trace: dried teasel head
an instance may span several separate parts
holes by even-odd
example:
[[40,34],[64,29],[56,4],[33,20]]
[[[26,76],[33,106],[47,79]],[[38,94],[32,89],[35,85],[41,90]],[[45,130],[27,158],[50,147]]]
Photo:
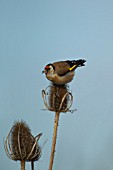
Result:
[[48,110],[58,112],[64,112],[71,111],[69,110],[71,106],[73,101],[73,97],[71,93],[69,91],[69,86],[65,85],[60,85],[52,84],[45,89],[47,90],[42,90],[42,95],[44,102],[45,105]]
[[15,122],[10,131],[4,143],[5,150],[8,157],[13,160],[17,161],[18,160],[31,161],[35,161],[39,159],[41,155],[41,149],[37,142],[42,134],[39,134],[35,139],[31,133],[31,131],[27,124],[23,121],[19,122],[20,121],[16,122]]

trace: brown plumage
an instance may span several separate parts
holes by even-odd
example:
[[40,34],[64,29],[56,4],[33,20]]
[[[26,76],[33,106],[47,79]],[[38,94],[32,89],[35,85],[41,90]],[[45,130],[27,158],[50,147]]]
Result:
[[75,74],[75,72],[74,72],[77,67],[80,67],[85,65],[83,64],[87,61],[81,59],[79,60],[75,60],[69,61],[71,60],[61,61],[55,62],[51,64],[51,63],[45,66],[45,67],[42,73],[45,73],[47,79],[54,83],[55,84],[59,85],[63,85],[68,83],[71,82]]

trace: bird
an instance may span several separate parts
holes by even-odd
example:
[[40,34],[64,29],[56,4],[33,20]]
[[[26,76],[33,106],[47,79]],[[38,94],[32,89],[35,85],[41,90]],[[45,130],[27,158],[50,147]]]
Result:
[[64,85],[71,82],[73,80],[75,73],[75,69],[82,66],[85,66],[84,62],[85,64],[86,60],[82,59],[78,59],[80,60],[73,60],[59,61],[47,64],[42,72],[43,73],[45,73],[47,79],[53,83],[53,84],[60,85]]

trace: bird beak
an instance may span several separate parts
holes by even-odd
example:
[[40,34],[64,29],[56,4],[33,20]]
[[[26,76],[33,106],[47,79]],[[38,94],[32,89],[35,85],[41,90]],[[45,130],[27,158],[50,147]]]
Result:
[[47,72],[45,71],[47,70],[44,70],[43,69],[42,74]]

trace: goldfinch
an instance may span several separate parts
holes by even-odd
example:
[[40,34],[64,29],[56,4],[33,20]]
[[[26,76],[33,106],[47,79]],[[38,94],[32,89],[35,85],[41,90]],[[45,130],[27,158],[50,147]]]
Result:
[[43,69],[42,73],[45,73],[47,79],[53,83],[53,84],[60,85],[64,85],[72,81],[75,74],[75,70],[77,67],[86,66],[83,64],[87,61],[86,60],[80,59],[78,60],[73,60],[69,61],[71,60],[61,61],[55,62],[51,64],[51,63],[45,66],[44,71]]

